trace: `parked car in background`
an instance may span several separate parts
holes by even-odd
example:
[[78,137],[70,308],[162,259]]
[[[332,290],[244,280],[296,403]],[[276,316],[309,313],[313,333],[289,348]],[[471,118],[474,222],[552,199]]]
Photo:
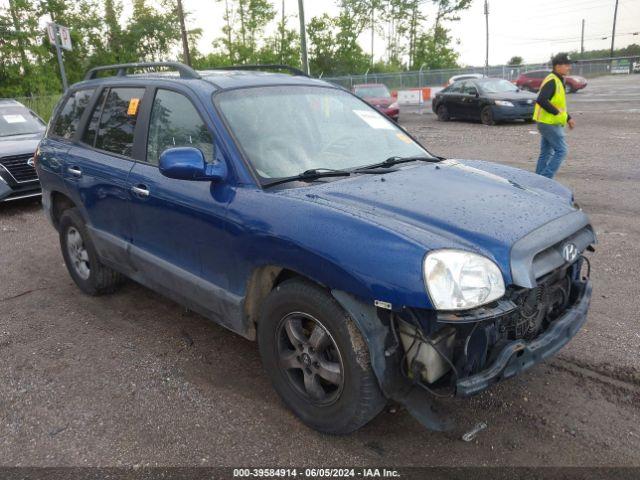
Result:
[[[257,343],[265,372],[285,404],[306,424],[322,432],[342,434],[354,431],[375,417],[390,399],[401,404],[428,428],[443,429],[448,424],[432,410],[434,397],[470,396],[529,368],[560,350],[585,323],[591,292],[585,252],[596,239],[588,216],[578,207],[569,188],[534,173],[487,161],[443,159],[430,153],[397,124],[353,94],[291,68],[295,75],[246,72],[259,66],[198,72],[182,64],[155,63],[105,67],[91,70],[84,81],[71,86],[57,108],[35,158],[43,189],[43,208],[57,232],[68,272],[80,290],[91,295],[112,293],[127,276]],[[153,67],[178,69],[180,77],[149,73]],[[236,381],[255,381],[253,371]],[[144,76],[126,72],[145,67]],[[114,76],[97,75],[115,69]]]
[[364,100],[378,110],[397,122],[399,118],[399,106],[395,98],[391,94],[388,89],[384,84],[360,84],[353,87],[353,93]]
[[451,85],[437,93],[432,101],[432,108],[442,122],[452,119],[465,119],[480,120],[487,125],[493,125],[501,121],[512,120],[523,120],[528,121],[532,119],[536,95],[520,89],[507,80],[490,78],[477,79],[456,81]]
[[446,86],[450,85],[457,81],[461,80],[486,78],[487,77],[483,74],[459,74],[461,75],[456,75],[451,77],[445,85]]
[[[522,89],[537,92],[544,80],[551,72],[547,70],[535,70],[521,73],[515,81],[515,85]],[[579,90],[583,89],[587,86],[587,82],[585,78],[577,75],[567,75],[565,78],[565,88],[567,93],[574,93]]]
[[40,196],[40,186],[33,162],[34,153],[40,140],[44,134],[46,125],[36,114],[17,101],[8,99],[0,99],[0,202]]

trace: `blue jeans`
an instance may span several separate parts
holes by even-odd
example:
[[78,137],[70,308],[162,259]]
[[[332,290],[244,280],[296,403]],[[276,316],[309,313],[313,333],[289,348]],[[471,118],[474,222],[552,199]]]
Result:
[[541,123],[536,124],[541,137],[541,149],[536,168],[536,173],[549,178],[553,178],[567,154],[568,149],[565,137],[564,127],[559,125],[552,125]]

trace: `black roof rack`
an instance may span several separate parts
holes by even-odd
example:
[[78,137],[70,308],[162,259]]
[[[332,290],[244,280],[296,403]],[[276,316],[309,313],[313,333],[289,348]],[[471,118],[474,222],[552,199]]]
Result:
[[297,68],[286,65],[276,64],[265,64],[261,65],[241,65],[220,67],[216,67],[215,70],[249,70],[253,71],[276,70],[285,70],[291,73],[296,76],[303,76],[308,77],[308,75],[303,71]]
[[126,76],[126,71],[129,69],[159,67],[169,67],[179,72],[180,78],[189,79],[198,79],[202,77],[192,68],[180,62],[140,62],[138,63],[131,63],[119,64],[96,67],[89,70],[85,76],[85,80],[96,79],[98,72],[109,70],[117,70],[117,77]]

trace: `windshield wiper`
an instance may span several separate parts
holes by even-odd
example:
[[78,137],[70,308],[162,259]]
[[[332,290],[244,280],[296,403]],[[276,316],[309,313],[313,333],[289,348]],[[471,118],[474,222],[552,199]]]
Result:
[[308,181],[315,180],[320,178],[327,177],[349,176],[352,174],[348,171],[325,168],[318,168],[307,170],[297,175],[282,178],[264,183],[262,188],[267,188],[276,185],[298,180],[301,181]]
[[418,156],[408,156],[404,157],[398,156],[393,156],[388,158],[382,162],[377,163],[357,168],[353,172],[365,171],[374,169],[383,168],[389,168],[393,166],[398,164],[411,162],[416,161],[423,161],[432,163],[439,162],[446,159],[445,158],[436,156],[428,156],[420,155]]

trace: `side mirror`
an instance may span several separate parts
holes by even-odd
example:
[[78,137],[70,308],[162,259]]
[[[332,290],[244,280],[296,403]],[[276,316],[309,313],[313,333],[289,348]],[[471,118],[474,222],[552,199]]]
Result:
[[191,147],[178,147],[165,150],[160,156],[159,163],[159,170],[166,177],[175,179],[188,180],[220,182],[226,178],[227,174],[226,164],[223,162],[218,162],[211,164],[205,162],[203,154],[199,149]]

